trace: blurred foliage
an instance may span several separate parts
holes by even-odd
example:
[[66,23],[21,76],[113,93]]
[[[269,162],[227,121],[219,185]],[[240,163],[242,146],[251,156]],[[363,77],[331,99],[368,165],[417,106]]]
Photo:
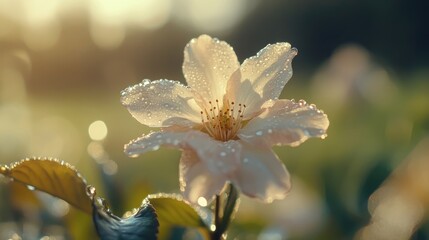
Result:
[[[150,130],[136,122],[119,103],[119,91],[146,78],[153,79],[165,78],[184,81],[181,71],[184,46],[191,38],[205,32],[231,43],[241,60],[250,56],[267,44],[282,41],[289,41],[301,51],[294,61],[294,76],[286,87],[282,97],[300,99],[315,103],[328,114],[331,124],[325,141],[310,140],[297,148],[284,147],[275,149],[292,174],[294,187],[287,199],[266,205],[244,197],[228,236],[233,239],[351,239],[361,227],[369,223],[371,216],[367,209],[367,199],[401,163],[412,150],[429,132],[429,78],[427,22],[428,18],[423,2],[398,0],[390,1],[285,1],[267,0],[207,1],[205,7],[192,0],[163,0],[161,6],[149,5],[158,1],[141,1],[143,7],[104,1],[51,1],[48,5],[37,0],[13,3],[0,0],[0,164],[6,164],[31,156],[49,156],[62,159],[76,166],[110,203],[113,211],[123,212],[141,204],[141,200],[150,193],[163,192],[178,193],[178,151],[164,149],[146,154],[136,159],[129,159],[122,153],[124,144]],[[25,188],[0,183],[0,239],[15,238],[30,239],[34,236],[55,236],[59,239],[93,239],[95,234],[89,217],[43,194],[33,194],[23,203],[13,197],[17,192],[28,193]],[[90,139],[87,128],[98,119],[107,125],[107,135],[101,140]],[[429,234],[429,223],[426,216],[412,239],[426,239]],[[193,231],[177,228],[164,238],[176,239],[180,236],[196,236]]]

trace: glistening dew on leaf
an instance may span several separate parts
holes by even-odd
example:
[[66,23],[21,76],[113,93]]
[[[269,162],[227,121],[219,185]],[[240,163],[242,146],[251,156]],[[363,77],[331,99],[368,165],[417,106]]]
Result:
[[185,197],[192,202],[196,202],[201,196],[208,200],[220,193],[226,182],[230,182],[244,194],[267,202],[285,197],[291,186],[289,173],[271,149],[272,145],[284,145],[297,146],[311,137],[325,138],[329,122],[327,116],[313,105],[301,100],[297,102],[285,99],[278,99],[284,86],[292,76],[292,58],[297,55],[297,50],[288,43],[278,43],[266,46],[257,55],[247,59],[240,65],[231,46],[224,42],[205,35],[190,41],[185,48],[183,70],[188,86],[182,85],[179,81],[163,80],[152,81],[144,79],[142,83],[130,87],[121,92],[121,102],[140,123],[152,127],[161,127],[160,131],[152,132],[132,141],[125,146],[125,152],[131,156],[136,156],[145,152],[159,149],[160,146],[179,148],[183,151],[180,162],[180,177],[181,189]]

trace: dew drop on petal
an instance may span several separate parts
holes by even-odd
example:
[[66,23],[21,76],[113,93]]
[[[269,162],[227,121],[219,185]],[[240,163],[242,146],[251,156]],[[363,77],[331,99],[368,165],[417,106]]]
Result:
[[262,136],[263,135],[263,131],[260,130],[255,133],[257,136]]
[[27,185],[27,189],[31,190],[31,191],[35,190],[35,187],[30,185]]
[[147,79],[144,79],[141,84],[144,86],[145,86],[151,83],[151,81]]
[[156,151],[157,150],[160,148],[160,145],[156,145],[152,147],[152,150]]
[[139,154],[133,153],[129,153],[128,156],[132,158],[135,158],[139,156]]

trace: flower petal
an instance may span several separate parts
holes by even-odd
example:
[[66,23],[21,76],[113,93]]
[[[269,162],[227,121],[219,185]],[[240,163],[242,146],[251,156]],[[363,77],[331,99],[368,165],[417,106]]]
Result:
[[282,99],[269,101],[263,107],[267,107],[265,111],[257,117],[253,119],[242,129],[240,131],[238,135],[240,139],[256,144],[279,145],[286,145],[297,146],[306,140],[311,137],[315,137],[326,138],[326,131],[329,125],[329,121],[326,114],[319,110],[312,104],[307,104],[303,99],[298,102],[291,100]]
[[174,125],[178,125],[192,127],[201,122],[201,117],[199,107],[193,98],[193,95],[190,89],[176,81],[166,80],[156,80],[158,81],[143,80],[142,83],[129,87],[121,92],[121,102],[138,121],[143,124],[152,127],[164,127]]
[[201,35],[201,36],[190,41],[185,48],[184,55],[183,72],[189,86],[198,92],[208,100],[214,101],[215,99],[222,100],[226,90],[227,81],[235,70],[237,70],[240,66],[235,53],[231,46],[225,42],[214,39],[207,35]]
[[180,177],[180,188],[185,198],[194,203],[198,201],[199,197],[204,197],[208,202],[212,199],[214,195],[219,194],[225,184],[226,180],[223,175],[219,175],[213,174],[199,158],[197,154],[191,149],[187,149],[183,151],[180,161],[179,173]]
[[207,168],[212,172],[216,174],[226,174],[234,170],[239,166],[241,146],[238,142],[233,140],[226,142],[222,142],[214,140],[208,135],[199,131],[194,130],[186,131],[167,131],[155,132],[150,133],[132,141],[129,144],[125,145],[125,152],[130,156],[134,157],[149,151],[158,150],[161,146],[165,146],[182,149],[192,149],[204,163]]
[[276,199],[281,199],[286,196],[291,187],[290,176],[285,166],[284,165],[270,148],[262,145],[260,146],[256,146],[242,142],[241,166],[237,170],[232,177],[232,181],[246,196],[258,198],[266,202],[270,202]]
[[[292,60],[297,54],[297,48],[291,48],[290,43],[278,43],[276,44],[268,45],[254,56],[245,60],[241,66],[241,68],[235,72],[228,84],[228,98],[233,101],[247,105],[245,116],[250,115],[259,109],[264,102],[270,99],[277,99],[280,95],[285,85],[292,76],[293,73],[291,64]],[[259,94],[259,98],[255,98],[255,94]]]

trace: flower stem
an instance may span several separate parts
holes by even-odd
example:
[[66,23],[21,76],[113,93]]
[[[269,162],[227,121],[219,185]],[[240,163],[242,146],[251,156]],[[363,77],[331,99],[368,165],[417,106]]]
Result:
[[214,220],[216,228],[219,224],[221,216],[220,215],[220,207],[221,203],[220,205],[221,198],[220,200],[220,195],[216,195],[215,204],[215,222]]
[[223,210],[223,214],[221,216],[220,212],[220,208],[221,204],[220,203],[221,199],[219,195],[216,195],[215,204],[215,228],[213,232],[212,233],[212,240],[221,240],[223,239],[223,235],[226,231],[231,221],[232,215],[236,209],[236,206],[238,198],[238,192],[232,184],[229,185],[229,190],[226,201],[225,206]]
[[212,233],[212,240],[220,240],[221,238],[222,233],[219,234],[218,227],[221,219],[220,212],[220,202],[221,200],[220,195],[216,195],[215,201],[214,218],[214,222],[215,228],[213,232]]

